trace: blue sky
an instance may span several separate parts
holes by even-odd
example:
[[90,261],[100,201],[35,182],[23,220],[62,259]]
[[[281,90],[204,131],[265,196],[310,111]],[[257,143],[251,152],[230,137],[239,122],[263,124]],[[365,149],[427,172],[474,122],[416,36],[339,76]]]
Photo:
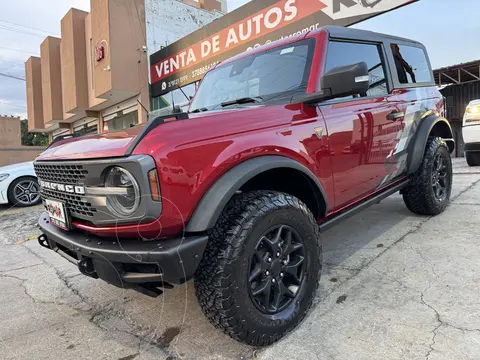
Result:
[[[480,0],[422,0],[397,10],[363,22],[355,27],[415,39],[425,44],[429,52],[432,64],[434,68],[480,59],[480,48],[478,38],[480,34]],[[40,43],[46,35],[60,34],[60,20],[72,6],[89,12],[90,0],[18,0],[12,1],[0,0],[0,72],[24,78],[24,63],[31,54],[38,55]],[[9,114],[26,117],[25,82],[0,76],[0,115]],[[227,0],[230,11],[248,2],[247,0]],[[31,27],[29,28],[19,28],[9,22]],[[12,27],[20,31],[5,30]],[[4,49],[13,49],[18,51]]]
[[480,23],[479,19],[480,11],[480,1],[476,0],[420,0],[418,2],[368,20],[359,24],[355,27],[413,39],[422,42],[427,48],[433,67],[437,68],[464,62],[480,59]]
[[[397,36],[409,38],[419,41],[426,45],[434,68],[480,59],[480,0],[420,0],[417,2],[383,15],[365,21],[355,26],[362,29],[391,34]],[[229,10],[233,10],[249,1],[244,0],[228,0]]]

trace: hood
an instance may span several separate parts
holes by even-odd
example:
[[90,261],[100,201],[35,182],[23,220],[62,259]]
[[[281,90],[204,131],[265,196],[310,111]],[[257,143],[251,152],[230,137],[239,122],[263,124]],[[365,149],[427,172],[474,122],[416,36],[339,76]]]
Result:
[[[66,139],[55,143],[38,157],[36,161],[80,160],[121,157],[125,156],[127,152],[138,136],[140,141],[135,148],[133,154],[151,154],[160,148],[170,143],[176,146],[210,138],[216,138],[229,136],[260,128],[275,126],[281,123],[289,123],[294,115],[299,110],[297,105],[259,106],[239,106],[235,108],[200,113],[188,114],[188,119],[171,121],[176,115],[161,116],[166,122],[162,124],[155,120],[145,124],[119,132]],[[229,125],[225,126],[225,120],[229,121]],[[145,126],[147,131],[141,133]]]
[[18,163],[2,167],[0,167],[0,173],[8,173],[13,171],[17,171],[25,168],[29,168],[33,169],[33,161],[28,161],[30,162],[26,162]]
[[90,159],[103,158],[120,157],[124,156],[134,139],[142,129],[144,125],[140,125],[133,128],[118,132],[87,136],[63,140],[53,144],[36,159],[37,161],[60,160],[71,160]]
[[[78,160],[121,157],[125,155],[137,136],[145,126],[151,125],[151,122],[122,131],[110,133],[71,138],[59,141],[53,144],[46,150],[37,157],[36,161]],[[235,109],[221,110],[213,112],[194,114],[188,114],[190,119],[207,118],[213,115],[226,114],[233,112],[245,111],[247,108],[237,108]],[[174,115],[165,115],[166,119]],[[253,109],[252,105],[248,109]]]

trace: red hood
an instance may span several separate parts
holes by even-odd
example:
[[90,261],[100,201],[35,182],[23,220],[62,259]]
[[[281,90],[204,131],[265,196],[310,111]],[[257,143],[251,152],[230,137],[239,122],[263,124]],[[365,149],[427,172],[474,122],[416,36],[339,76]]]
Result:
[[119,132],[96,135],[82,137],[64,140],[54,144],[41,154],[36,160],[70,160],[89,159],[102,158],[119,157],[124,156],[133,140],[142,129],[144,125],[139,126]]
[[[166,139],[175,141],[179,144],[185,142],[187,137],[189,141],[196,140],[206,137],[214,131],[222,135],[237,131],[241,131],[251,127],[258,127],[260,122],[265,121],[271,111],[278,111],[278,107],[250,106],[246,108],[238,108],[207,112],[208,113],[189,114],[190,119],[203,120],[202,123],[195,122],[188,127],[188,132],[183,131],[185,124],[181,121],[168,122],[151,132],[156,135],[160,133],[164,134]],[[40,155],[37,159],[41,161],[56,160],[78,160],[119,157],[124,156],[136,137],[145,125],[140,125],[120,132],[103,134],[63,140],[53,145]],[[218,118],[227,118],[232,121],[232,125],[227,128],[218,125]],[[146,149],[142,148],[144,154],[150,153],[151,145],[157,147],[162,145],[156,136],[154,144],[148,144]],[[245,112],[250,112],[253,116],[246,116]],[[245,121],[245,116],[250,120]],[[235,129],[239,127],[243,130]]]

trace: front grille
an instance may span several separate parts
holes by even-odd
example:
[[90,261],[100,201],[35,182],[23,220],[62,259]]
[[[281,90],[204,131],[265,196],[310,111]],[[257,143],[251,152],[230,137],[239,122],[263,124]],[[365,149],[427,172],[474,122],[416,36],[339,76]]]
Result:
[[63,184],[69,184],[73,185],[83,183],[85,179],[88,174],[88,170],[84,169],[83,165],[64,165],[38,164],[34,164],[34,168],[38,178],[39,178],[45,181],[53,182]]
[[[65,165],[61,164],[57,165],[49,164],[40,164],[36,163],[34,167],[37,177],[41,180],[59,184],[70,185],[77,185],[84,184],[86,178],[89,172],[81,165]],[[86,202],[84,197],[75,194],[71,194],[56,190],[42,188],[41,193],[42,199],[48,199],[60,201],[66,204],[67,212],[74,217],[80,216],[82,218],[89,217],[93,217],[97,210],[88,202]]]
[[89,203],[82,200],[82,197],[77,195],[64,193],[56,190],[46,189],[41,189],[41,193],[42,199],[48,199],[60,201],[66,204],[68,211],[72,216],[76,216],[80,215],[83,217],[93,217],[97,210]]

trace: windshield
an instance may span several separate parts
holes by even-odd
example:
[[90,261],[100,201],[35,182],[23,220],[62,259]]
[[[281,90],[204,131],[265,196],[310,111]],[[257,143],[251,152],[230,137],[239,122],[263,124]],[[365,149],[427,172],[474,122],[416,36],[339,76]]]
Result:
[[190,107],[190,111],[211,110],[223,106],[233,105],[236,100],[243,99],[242,103],[246,103],[245,99],[250,99],[254,102],[265,101],[273,96],[280,95],[285,92],[301,89],[306,90],[314,47],[314,40],[310,39],[265,51],[243,58],[219,67],[206,74]]

